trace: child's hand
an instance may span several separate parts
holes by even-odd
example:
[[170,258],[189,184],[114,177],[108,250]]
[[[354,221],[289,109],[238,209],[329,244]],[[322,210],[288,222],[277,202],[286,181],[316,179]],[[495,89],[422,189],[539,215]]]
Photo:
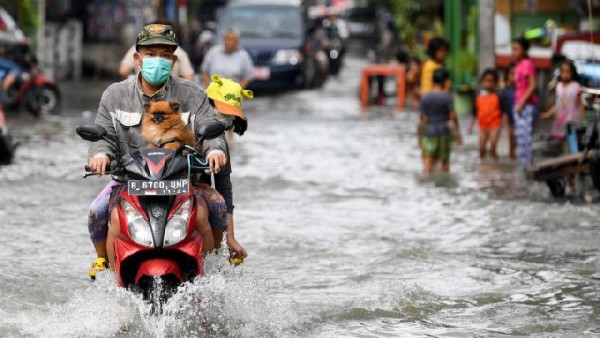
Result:
[[515,107],[515,110],[520,117],[521,115],[521,111],[523,111],[523,108],[524,104],[519,102]]
[[459,147],[463,146],[463,143],[462,138],[458,138],[460,139],[455,140],[455,143],[457,147]]
[[471,123],[467,128],[467,132],[470,136],[471,135],[473,134],[473,126]]
[[543,119],[547,119],[550,118],[555,115],[554,111],[550,110],[545,112],[544,112],[539,116]]

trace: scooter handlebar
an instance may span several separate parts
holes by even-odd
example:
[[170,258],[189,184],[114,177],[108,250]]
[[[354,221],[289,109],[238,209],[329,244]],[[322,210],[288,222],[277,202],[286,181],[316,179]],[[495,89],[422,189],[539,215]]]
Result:
[[[108,170],[104,173],[109,175],[114,174],[119,174],[118,170],[119,162],[115,160],[114,160],[109,163]],[[98,175],[98,173],[92,171],[88,164],[84,165],[85,175],[84,173],[83,177],[86,178],[90,176]]]

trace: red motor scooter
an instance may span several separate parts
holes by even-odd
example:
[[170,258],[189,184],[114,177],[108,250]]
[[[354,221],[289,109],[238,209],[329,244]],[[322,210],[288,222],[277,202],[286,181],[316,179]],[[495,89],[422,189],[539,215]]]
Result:
[[[190,183],[190,174],[202,172],[209,168],[201,156],[192,146],[183,146],[176,151],[160,148],[149,149],[143,148],[131,154],[127,154],[111,164],[109,174],[116,176],[120,182],[127,185],[127,190],[121,193],[122,203],[117,207],[120,223],[120,235],[115,239],[114,250],[116,258],[113,268],[119,285],[142,293],[145,299],[156,305],[162,304],[176,289],[183,282],[193,280],[196,276],[203,275],[202,237],[195,229],[197,205],[194,200],[193,187]],[[99,125],[77,127],[77,132],[83,139],[94,142],[106,137],[106,131]],[[225,128],[223,124],[216,122],[204,128],[200,140],[218,137],[223,133]],[[95,175],[86,167],[87,172],[84,177]]]
[[17,107],[20,105],[33,115],[37,117],[44,114],[59,114],[61,106],[61,96],[59,88],[55,82],[40,71],[36,57],[32,54],[28,43],[24,42],[11,46],[7,46],[8,50],[8,58],[18,64],[21,69],[21,73],[7,91],[4,100],[5,104],[9,107]]

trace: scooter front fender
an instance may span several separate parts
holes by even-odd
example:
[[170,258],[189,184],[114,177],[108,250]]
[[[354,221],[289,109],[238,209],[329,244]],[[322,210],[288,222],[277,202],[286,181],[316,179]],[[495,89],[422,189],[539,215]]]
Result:
[[147,276],[151,277],[160,276],[164,276],[169,274],[173,274],[182,282],[186,281],[185,280],[177,262],[172,260],[161,258],[155,258],[143,262],[140,266],[137,272],[135,279],[135,285],[139,284],[140,277]]
[[[130,240],[123,234],[122,234],[116,238],[114,246],[116,259],[114,263],[114,268],[118,285],[122,287],[126,286],[122,278],[122,262],[128,258],[143,251],[154,251],[155,249],[142,246]],[[183,241],[166,249],[171,250],[177,250],[193,258],[199,275],[202,276],[204,275],[202,252],[203,244],[202,238],[196,231]],[[142,264],[136,273],[136,283],[141,276]],[[182,274],[179,270],[179,265],[176,270],[180,273],[175,275],[181,279]],[[178,265],[176,261],[170,261],[176,265]],[[153,259],[147,260],[152,262]]]
[[114,268],[117,280],[118,285],[122,287],[126,286],[122,278],[121,268],[121,264],[126,258],[131,256],[139,252],[146,250],[151,250],[151,248],[146,248],[139,245],[122,237],[122,233],[120,236],[115,239],[115,254],[116,258],[114,264]]

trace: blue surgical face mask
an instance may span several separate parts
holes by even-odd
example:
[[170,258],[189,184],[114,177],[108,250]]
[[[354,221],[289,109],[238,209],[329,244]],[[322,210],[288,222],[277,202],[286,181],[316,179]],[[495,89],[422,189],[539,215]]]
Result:
[[161,57],[147,57],[142,59],[142,74],[144,78],[149,83],[153,85],[159,85],[165,83],[170,73],[172,65],[172,61]]

